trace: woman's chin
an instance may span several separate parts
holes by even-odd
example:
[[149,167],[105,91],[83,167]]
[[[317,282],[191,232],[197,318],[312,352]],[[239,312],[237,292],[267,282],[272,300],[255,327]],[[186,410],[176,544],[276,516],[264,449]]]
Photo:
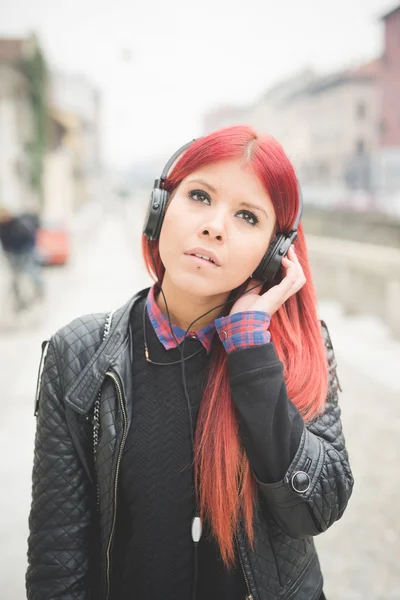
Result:
[[221,282],[205,273],[192,272],[184,271],[185,272],[176,273],[169,277],[172,285],[186,293],[199,297],[216,296],[229,293],[230,289],[227,290],[221,286]]

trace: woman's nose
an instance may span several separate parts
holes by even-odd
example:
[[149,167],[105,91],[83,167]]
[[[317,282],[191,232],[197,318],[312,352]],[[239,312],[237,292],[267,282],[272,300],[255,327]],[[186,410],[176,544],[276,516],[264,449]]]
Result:
[[199,231],[200,237],[208,237],[213,238],[221,242],[225,241],[226,235],[225,230],[224,215],[220,214],[214,216],[216,217],[206,223],[205,222]]
[[222,227],[220,227],[210,224],[209,224],[201,228],[200,235],[200,237],[206,237],[213,238],[221,242],[223,242],[225,238],[225,235]]

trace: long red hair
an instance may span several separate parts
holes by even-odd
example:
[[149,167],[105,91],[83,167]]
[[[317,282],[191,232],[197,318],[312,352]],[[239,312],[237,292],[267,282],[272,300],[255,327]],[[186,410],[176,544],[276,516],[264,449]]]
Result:
[[[234,536],[241,516],[250,544],[253,544],[253,519],[257,494],[257,488],[239,436],[237,415],[231,397],[226,352],[217,338],[214,345],[210,371],[199,413],[195,442],[195,478],[200,505],[201,516],[208,519],[226,565],[231,566],[234,561]],[[317,415],[323,408],[328,388],[326,357],[316,310],[316,296],[312,282],[303,229],[300,225],[296,242],[296,252],[305,274],[307,282],[300,291],[285,302],[272,318],[269,330],[278,355],[284,366],[284,376],[289,396],[307,421]],[[248,126],[236,126],[217,131],[194,142],[178,160],[165,182],[165,188],[171,193],[191,173],[207,165],[225,160],[243,160],[259,179],[272,200],[276,214],[276,231],[289,232],[297,215],[299,202],[297,180],[293,167],[280,145],[272,138],[259,136]],[[165,271],[159,254],[158,241],[149,241],[143,235],[142,250],[147,270],[152,277],[162,279]],[[283,278],[280,272],[274,285]],[[154,273],[153,258],[158,272]]]

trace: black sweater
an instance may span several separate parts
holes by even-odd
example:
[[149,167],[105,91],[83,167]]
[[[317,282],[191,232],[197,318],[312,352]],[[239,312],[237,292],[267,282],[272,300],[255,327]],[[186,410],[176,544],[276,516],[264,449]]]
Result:
[[[191,538],[191,524],[195,507],[188,412],[181,379],[181,365],[156,366],[145,361],[142,325],[143,300],[134,309],[131,322],[134,352],[132,370],[135,393],[131,428],[128,433],[121,463],[119,501],[113,567],[112,600],[134,600],[144,597],[150,600],[189,600],[192,596],[193,574],[193,544]],[[238,412],[241,437],[253,470],[259,479],[266,482],[278,481],[282,478],[297,449],[304,425],[301,416],[288,398],[282,376],[282,367],[271,350],[272,344],[232,352],[228,359],[231,378],[232,397]],[[198,551],[199,573],[196,600],[243,600],[247,594],[239,561],[229,573],[223,564],[218,548],[206,522]],[[205,350],[184,364],[194,427],[207,377],[210,359]],[[147,316],[146,329],[150,359],[159,362],[171,362],[180,359],[179,349],[164,350]],[[189,339],[185,345],[185,356],[189,355],[202,347],[199,341]],[[257,386],[259,369],[270,374],[268,389],[262,376]],[[252,378],[251,397],[248,397],[249,377]]]

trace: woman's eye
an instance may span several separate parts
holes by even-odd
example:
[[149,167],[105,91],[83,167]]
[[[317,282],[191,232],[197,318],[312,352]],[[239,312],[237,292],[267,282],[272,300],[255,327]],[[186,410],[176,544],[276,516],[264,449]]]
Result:
[[195,201],[204,203],[206,200],[209,204],[210,202],[210,198],[208,194],[207,193],[200,190],[193,190],[189,192],[189,197]]
[[239,211],[238,216],[249,223],[249,224],[255,226],[258,222],[258,218],[251,212],[246,210],[244,211]]

